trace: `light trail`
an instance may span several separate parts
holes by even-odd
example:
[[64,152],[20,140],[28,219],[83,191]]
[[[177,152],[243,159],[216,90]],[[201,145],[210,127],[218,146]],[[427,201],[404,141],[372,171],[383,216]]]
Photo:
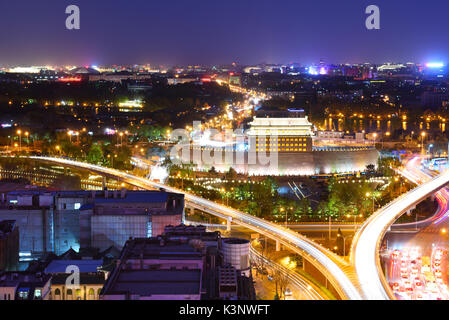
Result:
[[449,171],[446,171],[437,177],[421,185],[391,202],[373,214],[364,224],[357,234],[353,242],[351,253],[351,262],[354,264],[361,288],[365,299],[374,300],[380,300],[395,299],[394,295],[389,287],[382,270],[380,263],[380,258],[379,253],[381,242],[388,228],[405,212],[435,192],[439,190],[449,183]]
[[113,169],[90,164],[85,162],[80,162],[61,158],[30,156],[25,158],[62,164],[77,168],[82,168],[95,172],[108,175],[127,183],[145,189],[164,189],[169,192],[184,193],[185,199],[189,204],[206,212],[242,225],[257,232],[268,236],[284,245],[302,256],[328,278],[328,280],[343,299],[358,300],[362,299],[361,295],[344,270],[349,273],[352,271],[345,260],[319,245],[313,241],[291,230],[276,224],[216,203],[175,188]]
[[280,264],[270,260],[263,256],[255,249],[251,245],[250,250],[250,254],[257,259],[261,259],[272,269],[278,270],[285,276],[289,279],[289,281],[301,291],[311,300],[326,300],[307,280],[294,271],[290,270],[286,268]]

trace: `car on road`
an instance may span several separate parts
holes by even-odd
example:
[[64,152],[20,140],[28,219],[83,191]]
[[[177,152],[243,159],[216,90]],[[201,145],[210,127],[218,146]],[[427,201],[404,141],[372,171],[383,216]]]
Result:
[[395,282],[397,283],[394,283],[392,287],[393,289],[393,291],[399,291],[400,290],[400,286],[399,283]]

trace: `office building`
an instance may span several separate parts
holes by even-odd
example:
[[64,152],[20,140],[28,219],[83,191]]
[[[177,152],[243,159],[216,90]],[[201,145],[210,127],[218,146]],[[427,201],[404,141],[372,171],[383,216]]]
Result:
[[120,191],[17,191],[1,194],[0,203],[0,219],[16,220],[16,224],[20,231],[20,252],[22,259],[33,259],[47,253],[52,252],[58,255],[65,252],[71,248],[77,251],[81,248],[95,247],[104,250],[115,245],[119,250],[130,237],[148,237],[161,234],[166,225],[181,223],[184,207],[184,195],[160,191],[128,191],[124,189]]
[[0,222],[0,271],[13,271],[17,268],[19,260],[19,230],[17,224],[15,220],[5,220]]

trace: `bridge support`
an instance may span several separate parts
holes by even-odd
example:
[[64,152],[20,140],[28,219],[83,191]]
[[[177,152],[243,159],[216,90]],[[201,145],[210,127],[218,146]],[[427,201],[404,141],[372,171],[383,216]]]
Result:
[[277,252],[281,250],[281,245],[279,241],[277,239],[276,242],[276,250]]
[[194,208],[190,206],[186,205],[184,207],[182,218],[182,223],[185,224],[186,216],[187,214],[192,215],[194,212]]
[[332,293],[335,297],[340,298],[341,298],[337,291],[335,289],[328,280],[326,275],[322,273],[306,259],[303,256],[303,271],[307,273],[312,276],[315,280],[321,284]]
[[226,231],[229,232],[231,231],[231,226],[232,218],[228,218],[227,221],[227,226]]
[[107,186],[107,179],[104,175],[102,178],[102,190],[106,190]]

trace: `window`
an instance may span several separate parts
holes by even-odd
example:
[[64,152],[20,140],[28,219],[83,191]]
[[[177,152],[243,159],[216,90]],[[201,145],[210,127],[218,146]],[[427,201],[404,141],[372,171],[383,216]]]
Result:
[[24,300],[28,298],[28,291],[19,291],[19,298]]
[[81,300],[81,289],[76,289],[76,298],[79,300]]
[[74,206],[74,210],[79,210],[81,206],[81,203],[75,203]]
[[95,292],[93,288],[90,288],[88,292],[89,298],[89,300],[94,300],[95,298]]
[[36,289],[35,292],[35,299],[41,299],[42,297],[42,293],[41,289]]

